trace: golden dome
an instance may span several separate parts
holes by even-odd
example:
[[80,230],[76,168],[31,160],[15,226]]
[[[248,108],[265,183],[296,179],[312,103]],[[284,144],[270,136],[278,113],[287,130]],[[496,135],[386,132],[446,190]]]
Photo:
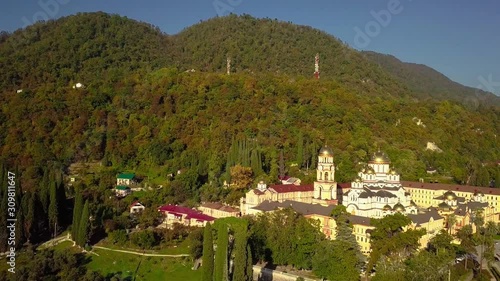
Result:
[[448,191],[444,193],[443,196],[446,200],[450,201],[458,199],[457,198],[457,197],[455,193],[451,191]]
[[395,204],[393,209],[398,212],[404,212],[405,210],[404,206],[400,203],[397,203],[396,206]]
[[384,211],[391,211],[392,209],[390,205],[385,205],[383,208]]
[[380,151],[375,152],[372,157],[370,162],[380,164],[386,164],[390,163],[390,160],[386,153],[383,152],[379,150]]
[[326,145],[320,149],[319,153],[320,155],[333,157],[333,152],[331,148],[330,148]]

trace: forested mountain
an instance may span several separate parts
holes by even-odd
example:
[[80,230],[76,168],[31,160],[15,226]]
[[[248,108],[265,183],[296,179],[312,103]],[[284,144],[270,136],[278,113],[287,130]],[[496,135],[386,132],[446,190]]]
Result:
[[475,106],[478,104],[487,104],[500,106],[500,97],[488,92],[479,89],[468,87],[453,81],[441,73],[425,65],[420,64],[403,62],[393,56],[369,51],[364,51],[362,54],[379,65],[383,69],[398,78],[403,83],[409,87],[416,95],[423,99],[428,98],[454,100],[469,106]]
[[[195,25],[174,36],[165,35],[151,25],[104,13],[93,13],[72,16],[46,23],[39,23],[10,35],[3,35],[0,45],[0,93],[3,102],[0,114],[0,140],[1,158],[9,165],[17,165],[29,181],[22,186],[27,189],[34,188],[46,162],[59,163],[63,168],[74,162],[98,160],[117,169],[146,170],[155,167],[160,178],[181,168],[200,176],[189,185],[194,195],[203,182],[219,183],[229,171],[226,164],[237,159],[230,151],[231,144],[253,142],[252,151],[261,162],[254,176],[264,173],[274,181],[281,153],[285,164],[297,163],[300,168],[313,167],[318,149],[326,142],[334,149],[339,167],[338,181],[349,181],[355,176],[357,162],[368,160],[369,154],[379,147],[386,150],[405,179],[415,180],[426,175],[425,166],[432,166],[455,181],[473,183],[485,163],[497,161],[500,155],[497,137],[500,133],[498,108],[477,107],[473,112],[454,102],[420,101],[409,97],[414,94],[393,76],[331,36],[311,28],[265,19],[255,19],[249,16],[232,16],[214,19]],[[322,77],[319,81],[312,78],[314,55],[318,51],[322,58]],[[224,70],[226,56],[232,56],[233,74],[227,77]],[[444,153],[425,151],[428,141],[437,143]],[[81,81],[86,87],[72,90],[71,84]],[[490,169],[486,178],[494,178],[495,169]],[[416,125],[419,118],[426,126]],[[197,72],[183,72],[192,68]]]
[[232,66],[231,70],[236,73],[247,72],[251,73],[264,72],[312,77],[314,70],[314,58],[316,53],[320,53],[320,65],[321,79],[335,80],[347,85],[352,89],[368,94],[403,96],[411,93],[402,83],[393,78],[390,74],[379,68],[371,61],[366,59],[359,53],[329,34],[307,26],[302,26],[271,19],[257,19],[248,15],[238,16],[232,15],[227,17],[214,18],[192,26],[173,36],[175,44],[175,64],[181,68],[194,69],[204,71],[226,71],[226,57],[231,57]]
[[87,85],[98,84],[108,84],[116,82],[128,74],[135,71],[148,71],[165,65],[168,58],[168,49],[170,44],[167,37],[150,24],[138,22],[120,16],[101,13],[84,13],[45,23],[39,22],[22,30],[18,30],[9,36],[4,33],[0,40],[0,87],[3,91],[22,88],[55,87],[63,87],[79,81],[83,82]]

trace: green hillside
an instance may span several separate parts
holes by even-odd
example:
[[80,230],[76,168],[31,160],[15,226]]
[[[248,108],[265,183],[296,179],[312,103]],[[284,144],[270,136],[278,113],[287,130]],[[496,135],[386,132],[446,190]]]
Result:
[[435,70],[425,65],[412,63],[403,62],[393,56],[367,51],[361,53],[367,58],[374,61],[383,69],[398,78],[401,82],[406,84],[416,95],[423,99],[428,98],[453,100],[464,104],[470,107],[474,107],[478,104],[487,104],[500,106],[500,97],[490,93],[477,89],[465,86],[451,80],[449,78]]
[[[8,36],[0,46],[0,82],[3,101],[0,113],[0,147],[2,159],[23,169],[23,176],[31,180],[26,186],[35,185],[46,163],[59,163],[66,167],[75,162],[100,161],[117,169],[145,171],[153,169],[160,180],[179,169],[188,169],[192,178],[188,185],[195,196],[204,182],[221,183],[228,171],[226,163],[258,159],[260,168],[255,168],[254,177],[265,176],[274,181],[282,151],[285,164],[297,163],[299,168],[313,168],[317,151],[325,142],[333,147],[339,167],[338,181],[352,180],[357,170],[356,163],[368,160],[369,154],[379,147],[387,151],[404,178],[414,180],[426,176],[425,166],[433,166],[452,181],[479,184],[476,178],[480,171],[487,169],[488,179],[494,178],[497,170],[488,166],[483,169],[481,163],[491,163],[499,160],[500,152],[497,137],[500,133],[498,108],[479,107],[471,111],[454,102],[419,101],[410,97],[413,93],[385,71],[331,36],[311,28],[265,19],[232,16],[210,20],[191,27],[174,36],[167,36],[150,25],[103,13],[75,15],[44,24],[40,23]],[[312,78],[312,63],[316,51],[322,56],[322,79],[318,81]],[[233,58],[233,75],[227,76],[224,72],[226,54]],[[435,142],[444,152],[438,153],[424,150],[428,142]],[[73,90],[71,84],[81,82],[87,87]],[[416,119],[421,119],[425,127],[416,125]],[[194,74],[183,71],[194,68]],[[22,94],[14,91],[23,88]],[[21,40],[29,35],[27,42]]]

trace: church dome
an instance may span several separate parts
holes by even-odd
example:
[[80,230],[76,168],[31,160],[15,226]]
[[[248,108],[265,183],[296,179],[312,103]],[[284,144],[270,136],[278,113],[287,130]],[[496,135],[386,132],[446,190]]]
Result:
[[390,163],[390,160],[386,153],[383,152],[379,150],[380,151],[375,152],[372,157],[370,162],[380,164],[386,164]]
[[446,200],[450,201],[458,199],[457,198],[457,197],[455,193],[451,191],[448,191],[444,193],[443,196]]
[[439,204],[438,207],[439,209],[446,210],[450,210],[451,208],[447,203],[443,202]]
[[483,195],[485,194],[480,191],[476,191],[474,194],[474,196],[485,196]]
[[386,205],[383,207],[383,211],[392,211],[392,209],[390,205]]
[[405,211],[405,207],[400,203],[397,203],[396,206],[395,204],[393,209],[398,212],[403,212]]
[[394,167],[391,167],[388,173],[392,175],[396,175],[397,173]]
[[322,147],[319,152],[320,155],[333,157],[333,152],[331,148],[326,145]]

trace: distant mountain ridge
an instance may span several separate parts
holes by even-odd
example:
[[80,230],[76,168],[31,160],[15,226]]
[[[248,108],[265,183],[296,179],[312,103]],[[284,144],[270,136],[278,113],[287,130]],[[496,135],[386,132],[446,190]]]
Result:
[[367,58],[375,62],[382,68],[390,73],[402,81],[413,91],[419,96],[423,98],[428,98],[447,99],[457,101],[471,106],[475,103],[500,105],[500,97],[494,94],[478,89],[466,86],[453,81],[443,74],[428,66],[421,64],[403,62],[394,56],[370,51],[363,51],[362,54]]
[[492,94],[458,84],[440,73],[424,65],[404,63],[394,57],[370,52],[358,52],[331,35],[314,28],[271,19],[258,19],[248,15],[219,17],[195,24],[174,35],[165,34],[151,24],[135,21],[121,16],[98,13],[81,13],[45,23],[38,23],[10,34],[0,33],[0,85],[1,89],[31,88],[48,83],[62,86],[77,82],[109,84],[119,80],[132,72],[146,72],[164,67],[176,67],[181,70],[191,70],[211,72],[226,72],[226,58],[231,58],[231,72],[236,73],[276,73],[289,76],[294,79],[300,77],[312,80],[314,69],[314,56],[319,52],[321,79],[337,81],[355,92],[367,95],[399,98],[406,97],[420,99],[450,100],[470,105],[500,105],[500,98]]

